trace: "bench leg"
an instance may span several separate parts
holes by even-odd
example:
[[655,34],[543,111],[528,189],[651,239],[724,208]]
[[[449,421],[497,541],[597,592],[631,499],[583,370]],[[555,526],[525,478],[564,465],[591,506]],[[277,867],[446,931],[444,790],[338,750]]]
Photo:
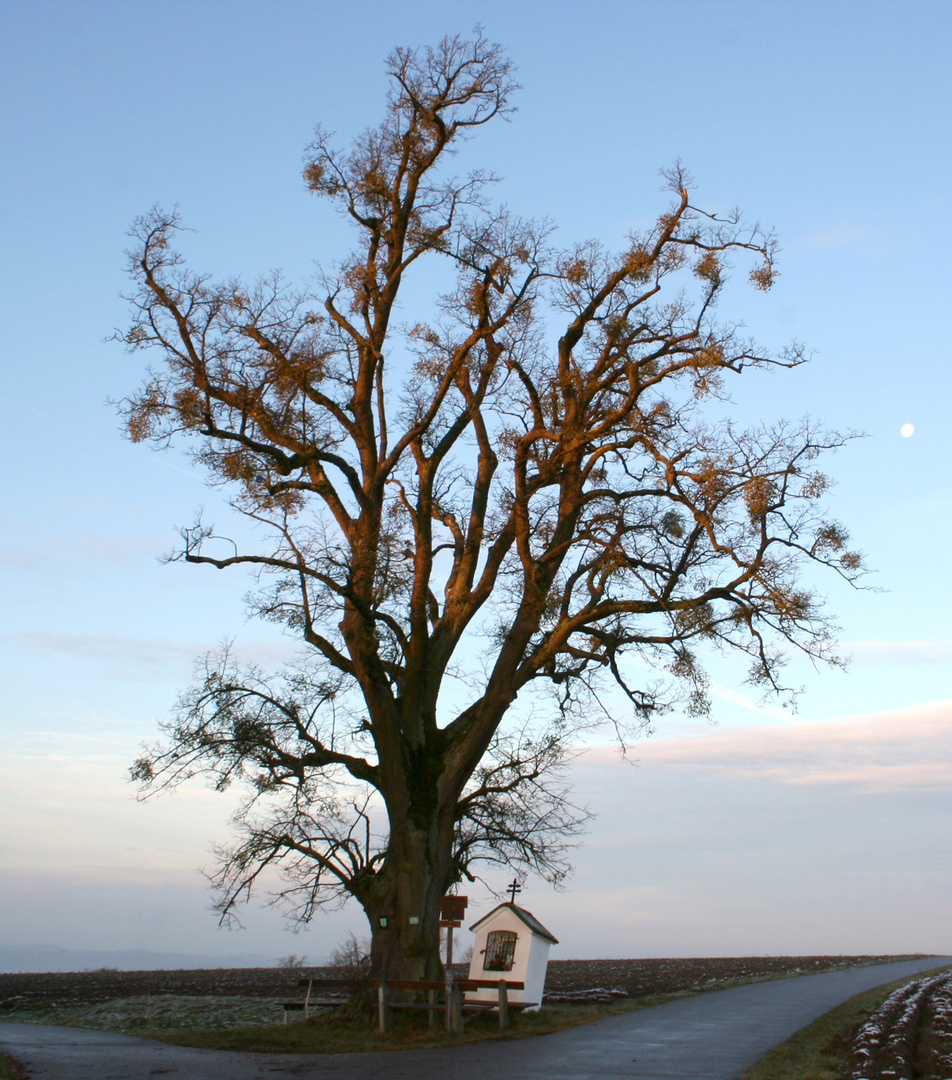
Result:
[[499,1023],[500,1029],[507,1029],[510,1025],[510,1017],[508,999],[508,989],[505,980],[500,980],[498,984],[498,1001]]
[[378,987],[378,1002],[379,1030],[381,1034],[386,1034],[389,1028],[389,997],[388,988],[385,981],[382,981]]
[[451,996],[451,1005],[453,1021],[453,1031],[462,1033],[464,1029],[464,1021],[462,1007],[462,996],[459,987],[454,983],[452,987]]
[[463,1028],[462,1003],[460,990],[450,977],[448,977],[445,992],[445,1015],[447,1032],[461,1032]]

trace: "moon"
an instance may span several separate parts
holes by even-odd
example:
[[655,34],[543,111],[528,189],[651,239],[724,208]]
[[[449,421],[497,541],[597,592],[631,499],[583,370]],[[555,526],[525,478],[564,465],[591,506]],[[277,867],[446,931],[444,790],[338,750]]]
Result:
[[907,423],[901,426],[900,432],[903,438],[907,438],[911,437],[916,429],[912,423]]

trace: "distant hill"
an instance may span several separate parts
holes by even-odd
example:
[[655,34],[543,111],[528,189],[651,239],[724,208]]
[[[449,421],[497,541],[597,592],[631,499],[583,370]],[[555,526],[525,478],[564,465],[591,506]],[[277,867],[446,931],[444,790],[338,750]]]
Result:
[[0,972],[66,972],[113,968],[120,970],[163,970],[209,968],[276,967],[276,957],[247,954],[224,956],[178,953],[163,953],[144,950],[77,950],[38,944],[16,946],[0,945]]

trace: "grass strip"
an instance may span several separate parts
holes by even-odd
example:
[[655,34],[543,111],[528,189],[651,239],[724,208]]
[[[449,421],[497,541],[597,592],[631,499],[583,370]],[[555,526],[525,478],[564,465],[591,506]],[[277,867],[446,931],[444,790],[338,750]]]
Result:
[[28,1073],[24,1065],[20,1062],[6,1054],[0,1052],[0,1080],[27,1080]]
[[466,1018],[464,1033],[446,1033],[440,1013],[434,1027],[429,1027],[421,1014],[395,1013],[392,1018],[393,1026],[385,1036],[378,1032],[376,1012],[355,1016],[336,1010],[302,1021],[276,1025],[189,1028],[151,1027],[145,1022],[122,1024],[123,1032],[175,1044],[205,1049],[297,1053],[339,1053],[448,1046],[489,1041],[518,1039],[547,1034],[673,1000],[754,982],[771,981],[775,978],[794,977],[794,972],[775,976],[725,979],[700,987],[598,1004],[559,1005],[530,1012],[515,1012],[509,1029],[499,1030],[497,1013],[489,1012]]
[[[757,976],[718,980],[701,986],[603,1004],[562,1005],[514,1015],[511,1027],[500,1031],[495,1012],[467,1018],[464,1033],[446,1033],[442,1027],[442,1015],[438,1015],[438,1024],[431,1029],[420,1014],[395,1014],[393,1029],[385,1036],[377,1031],[376,1016],[347,1016],[336,1010],[307,1020],[278,1025],[219,1028],[157,1029],[145,1025],[123,1025],[124,1031],[170,1043],[198,1048],[266,1052],[337,1053],[446,1046],[505,1039],[517,1039],[550,1033],[622,1013],[649,1007],[676,999],[750,983],[799,976],[801,971],[796,970],[769,976]],[[889,958],[895,961],[920,958],[914,955]],[[869,963],[882,963],[884,958],[874,958]]]
[[395,1014],[391,1031],[384,1035],[377,1030],[376,1018],[347,1016],[337,1012],[287,1024],[229,1029],[138,1031],[140,1035],[175,1044],[207,1049],[295,1053],[338,1053],[448,1046],[505,1039],[516,1039],[551,1033],[638,1007],[630,1001],[610,1005],[584,1005],[516,1014],[509,1029],[500,1030],[496,1013],[481,1014],[467,1019],[463,1033],[448,1033],[442,1028],[443,1018],[439,1013],[437,1026],[429,1028],[424,1017],[412,1014]]
[[443,1028],[443,1014],[438,1014],[436,1026],[428,1028],[425,1018],[418,1014],[394,1014],[392,1030],[385,1035],[379,1033],[375,1014],[348,1016],[337,1010],[289,1024],[215,1028],[150,1028],[145,1023],[123,1025],[123,1031],[170,1043],[206,1049],[298,1053],[338,1053],[435,1047],[524,1038],[546,1034],[677,999],[751,983],[795,976],[790,972],[770,978],[754,977],[721,980],[703,987],[597,1004],[562,1005],[513,1014],[511,1027],[499,1030],[497,1014],[493,1012],[467,1017],[464,1033],[447,1033]]
[[890,993],[908,983],[932,976],[948,969],[940,967],[886,983],[857,995],[826,1013],[771,1050],[755,1065],[741,1076],[740,1080],[840,1080],[846,1069],[851,1045],[858,1028],[883,1002]]

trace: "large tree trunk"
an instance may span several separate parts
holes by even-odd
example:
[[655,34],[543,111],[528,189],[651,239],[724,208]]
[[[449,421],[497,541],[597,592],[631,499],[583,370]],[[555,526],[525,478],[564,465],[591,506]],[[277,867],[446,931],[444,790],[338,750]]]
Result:
[[[393,822],[385,862],[376,875],[368,895],[360,898],[371,925],[371,976],[375,978],[414,979],[442,977],[443,967],[439,942],[440,899],[448,889],[452,854],[453,831],[438,821],[428,822],[424,828],[416,827],[408,820]],[[440,814],[444,819],[453,815]]]

